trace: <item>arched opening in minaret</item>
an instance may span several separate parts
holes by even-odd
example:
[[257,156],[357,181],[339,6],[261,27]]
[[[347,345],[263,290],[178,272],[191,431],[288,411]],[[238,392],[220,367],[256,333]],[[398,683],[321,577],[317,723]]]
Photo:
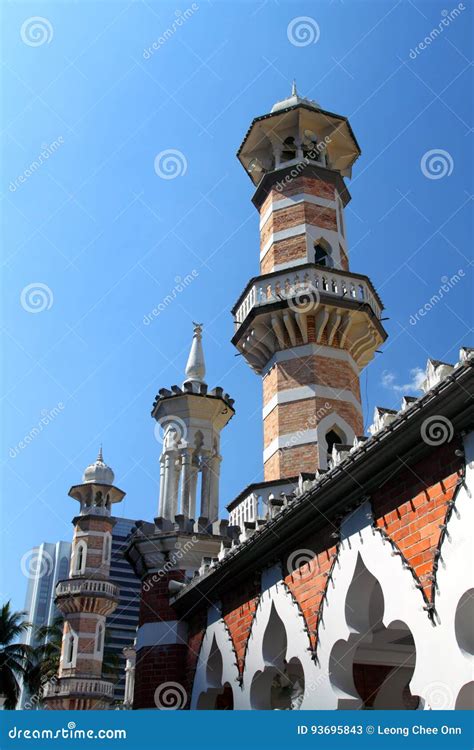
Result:
[[383,622],[385,605],[383,593],[379,582],[366,567],[359,555],[351,583],[347,592],[345,604],[345,617],[351,633],[347,641],[338,641],[333,648],[330,659],[330,676],[333,687],[339,696],[338,709],[358,709],[366,710],[383,709],[417,709],[421,700],[410,692],[410,682],[414,672],[416,659],[416,650],[412,634],[406,623],[400,620],[394,621],[387,626]]
[[331,249],[330,244],[321,239],[314,244],[314,263],[320,266],[328,268],[333,266],[333,263],[331,255]]
[[79,541],[76,546],[74,551],[73,560],[73,570],[74,574],[78,575],[82,575],[84,573],[86,565],[87,546],[84,541]]
[[283,149],[281,155],[281,161],[288,161],[292,160],[296,158],[296,146],[294,137],[287,137],[283,143]]

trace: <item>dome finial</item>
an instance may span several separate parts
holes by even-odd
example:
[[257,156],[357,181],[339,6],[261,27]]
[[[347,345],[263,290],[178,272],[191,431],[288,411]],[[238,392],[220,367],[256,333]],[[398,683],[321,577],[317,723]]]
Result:
[[106,465],[103,459],[102,445],[101,443],[96,461],[85,469],[83,476],[83,483],[92,483],[108,485],[113,485],[114,479],[114,472],[110,467]]
[[294,79],[293,78],[292,85],[291,96],[298,96],[296,84],[296,80]]
[[205,371],[206,373],[205,366],[204,355],[202,345],[202,333],[203,325],[193,321],[194,330],[192,344],[185,371],[186,378],[184,382],[187,383],[204,383]]

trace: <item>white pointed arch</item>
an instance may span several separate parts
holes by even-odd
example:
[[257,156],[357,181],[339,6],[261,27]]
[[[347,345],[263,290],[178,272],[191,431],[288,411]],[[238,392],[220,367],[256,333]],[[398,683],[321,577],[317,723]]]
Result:
[[203,701],[215,699],[222,692],[224,685],[229,685],[232,690],[234,706],[237,709],[238,695],[241,691],[238,682],[238,672],[236,664],[236,656],[230,635],[223,620],[219,605],[209,607],[206,630],[200,650],[193,685],[191,700],[191,709],[204,708],[208,707]]
[[[261,675],[260,689],[268,692],[274,675],[267,669],[271,666],[277,672],[288,667],[299,672],[299,678],[305,690],[305,695],[299,708],[304,709],[308,688],[314,684],[315,674],[315,667],[310,655],[311,645],[304,618],[291,594],[282,581],[282,571],[280,565],[276,565],[262,572],[262,593],[260,597],[249,638],[244,664],[242,702],[239,707],[246,709],[267,707],[262,700],[256,698],[252,691],[252,686]],[[268,684],[263,684],[267,678]]]
[[[374,620],[380,617],[383,627],[389,629],[399,622],[410,633],[415,644],[416,654],[415,673],[410,683],[411,693],[418,695],[416,678],[419,661],[432,659],[432,635],[434,627],[423,608],[425,602],[421,593],[415,585],[415,580],[411,571],[403,565],[401,557],[393,552],[392,546],[371,524],[372,517],[369,503],[364,503],[341,524],[341,545],[328,587],[318,632],[317,655],[318,681],[321,687],[318,698],[312,706],[320,709],[357,708],[362,704],[352,677],[352,666],[355,653],[361,639],[370,644]],[[357,595],[351,598],[351,587],[357,584]],[[378,600],[371,599],[375,590]],[[375,612],[368,611],[369,605]]]
[[327,468],[327,452],[328,448],[326,439],[326,435],[333,429],[340,437],[342,443],[352,445],[354,441],[355,435],[353,428],[336,412],[331,412],[324,417],[317,425],[316,430],[319,458],[321,468]]

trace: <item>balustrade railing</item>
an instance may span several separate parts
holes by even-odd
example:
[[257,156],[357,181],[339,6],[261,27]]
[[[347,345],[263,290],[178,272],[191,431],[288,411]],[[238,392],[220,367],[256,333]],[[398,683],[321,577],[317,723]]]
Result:
[[43,697],[50,697],[73,694],[92,695],[99,695],[108,697],[112,697],[114,693],[114,683],[102,680],[96,680],[76,678],[61,678],[60,680],[47,682],[43,689]]
[[[234,320],[236,328],[240,326],[253,308],[281,300],[303,295],[313,295],[317,301],[320,294],[349,299],[368,304],[379,319],[381,317],[382,307],[373,293],[370,283],[365,279],[331,269],[304,268],[299,272],[292,273],[284,272],[261,279],[252,284],[244,298],[235,311]],[[304,308],[306,300],[301,300]]]
[[229,513],[229,525],[239,526],[242,530],[244,522],[255,522],[261,520],[268,520],[270,513],[269,500],[271,494],[276,498],[280,498],[281,493],[291,493],[294,489],[297,483],[282,482],[281,484],[269,483],[254,484],[249,487],[248,493],[240,495],[227,506]]
[[56,596],[65,596],[77,594],[84,595],[104,595],[119,598],[119,587],[109,581],[105,581],[90,579],[83,580],[79,579],[76,580],[72,579],[70,580],[62,581],[57,584],[56,591]]

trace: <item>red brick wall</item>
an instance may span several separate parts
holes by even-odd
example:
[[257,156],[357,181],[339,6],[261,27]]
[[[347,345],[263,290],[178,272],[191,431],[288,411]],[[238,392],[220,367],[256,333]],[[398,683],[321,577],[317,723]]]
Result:
[[453,453],[458,446],[454,441],[449,444],[434,448],[432,454],[415,465],[404,470],[385,483],[373,497],[373,506],[376,523],[397,545],[424,585],[425,594],[431,599],[431,583],[425,576],[433,572],[434,553],[437,547],[441,532],[439,526],[443,523],[447,510],[446,503],[452,499],[461,467],[461,459]]
[[260,592],[260,584],[253,580],[244,582],[240,584],[232,586],[229,591],[224,593],[221,598],[223,618],[231,636],[237,658],[237,662],[239,667],[239,673],[242,674],[244,666],[244,659],[251,625],[255,614]]
[[157,574],[152,574],[143,580],[140,602],[139,625],[159,621],[174,620],[178,619],[177,613],[169,604],[169,591],[168,586],[170,580],[184,580],[184,571],[176,571],[166,573],[161,576]]
[[142,648],[137,652],[136,665],[136,676],[134,696],[134,709],[151,708],[157,708],[155,701],[155,691],[161,684],[169,682],[176,682],[184,687],[185,680],[186,644],[177,644]]

